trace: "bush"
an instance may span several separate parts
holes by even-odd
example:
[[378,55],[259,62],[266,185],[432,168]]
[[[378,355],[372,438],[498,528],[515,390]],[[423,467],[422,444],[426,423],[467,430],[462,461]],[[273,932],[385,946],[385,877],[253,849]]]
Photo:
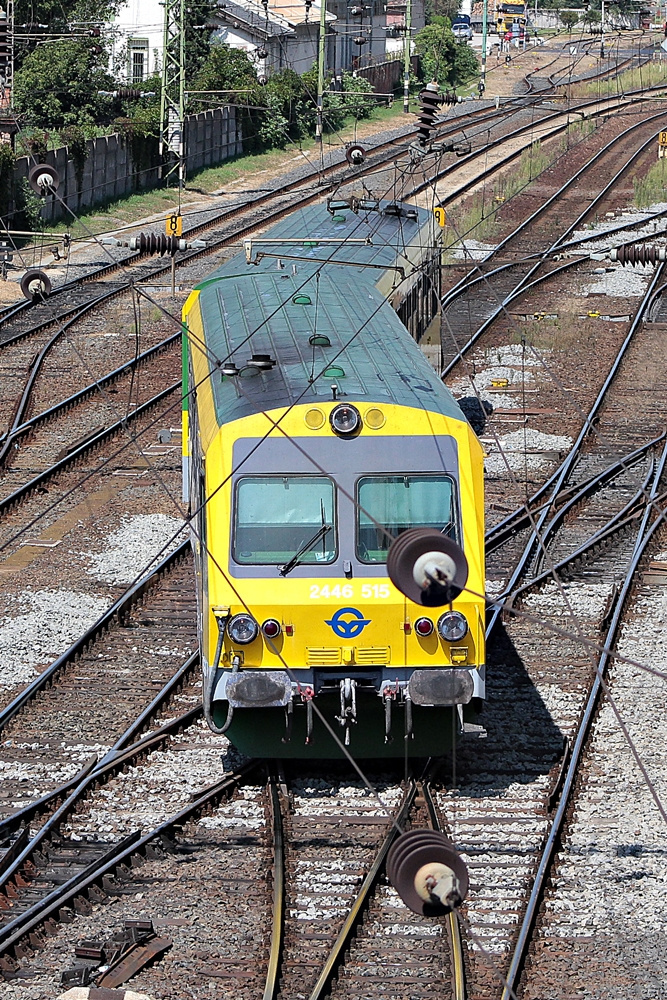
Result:
[[415,35],[415,48],[420,57],[420,68],[425,82],[437,81],[441,86],[456,86],[479,72],[477,60],[469,46],[457,42],[450,27],[446,25],[444,18],[438,18],[439,23],[429,24]]
[[71,125],[83,126],[101,120],[110,108],[109,98],[98,97],[98,90],[114,90],[113,80],[102,66],[107,56],[96,52],[91,42],[80,40],[63,40],[39,46],[25,58],[21,67],[15,75],[14,98],[16,109],[24,114],[33,125],[58,129]]

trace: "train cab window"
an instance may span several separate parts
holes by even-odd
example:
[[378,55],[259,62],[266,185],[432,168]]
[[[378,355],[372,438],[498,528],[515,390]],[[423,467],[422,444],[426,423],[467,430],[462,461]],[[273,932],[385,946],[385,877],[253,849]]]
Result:
[[370,476],[359,479],[357,485],[357,557],[364,563],[386,562],[387,553],[391,540],[410,528],[421,527],[434,528],[453,538],[457,537],[455,485],[453,479],[446,475],[392,475],[388,476]]
[[288,564],[297,557],[297,565],[334,562],[336,555],[335,490],[333,481],[327,477],[295,476],[250,476],[239,479],[236,485],[234,531],[232,550],[234,560],[240,564]]

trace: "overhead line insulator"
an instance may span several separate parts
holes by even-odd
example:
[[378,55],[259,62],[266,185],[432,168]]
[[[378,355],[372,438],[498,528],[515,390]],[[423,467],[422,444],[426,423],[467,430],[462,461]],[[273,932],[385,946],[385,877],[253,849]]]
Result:
[[195,240],[189,241],[178,237],[152,233],[142,233],[137,236],[131,237],[127,240],[119,240],[113,237],[100,237],[100,243],[109,246],[120,246],[151,255],[174,255],[179,251],[194,249],[203,249],[208,245],[202,240]]
[[627,245],[612,249],[609,253],[609,259],[624,264],[636,265],[653,264],[667,260],[667,248],[663,246],[650,245],[644,244],[634,244],[632,245]]

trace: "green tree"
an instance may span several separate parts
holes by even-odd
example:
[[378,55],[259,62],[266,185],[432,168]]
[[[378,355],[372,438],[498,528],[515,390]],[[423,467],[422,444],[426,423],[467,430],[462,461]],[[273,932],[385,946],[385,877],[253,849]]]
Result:
[[263,141],[260,135],[262,120],[257,108],[265,103],[262,92],[255,72],[245,53],[224,44],[213,44],[192,84],[192,91],[231,92],[218,97],[213,93],[199,97],[194,93],[187,111],[200,111],[212,107],[211,101],[236,104],[239,108],[238,114],[246,152],[256,152],[262,148]]
[[561,22],[567,30],[570,35],[574,27],[580,19],[580,14],[575,11],[569,10],[560,11],[559,18]]
[[244,51],[235,49],[223,44],[216,44],[211,46],[207,56],[194,79],[192,89],[204,91],[259,91],[259,86],[256,74]]
[[445,17],[451,22],[452,18],[458,13],[460,5],[460,0],[425,0],[425,16],[426,24],[435,23],[436,17]]
[[98,90],[113,90],[113,81],[106,70],[106,53],[97,51],[93,42],[81,40],[62,40],[38,46],[26,58],[15,76],[14,97],[16,109],[25,115],[31,125],[60,129],[69,125],[83,126],[96,122],[109,114],[110,100],[98,96]]
[[584,22],[589,25],[589,30],[593,31],[593,28],[601,23],[602,17],[600,10],[590,9],[585,13]]
[[435,23],[427,26],[415,35],[415,48],[420,58],[422,74],[426,82],[436,81],[442,86],[455,86],[479,71],[475,55],[468,46],[457,42],[450,27]]
[[210,41],[212,29],[208,25],[216,8],[216,3],[207,1],[197,0],[197,2],[186,2],[185,13],[185,69],[186,81],[190,82],[195,79],[207,60],[212,48]]
[[[32,24],[48,25],[48,31],[56,33],[71,33],[78,36],[71,41],[86,41],[86,35],[97,26],[103,30],[106,23],[110,22],[126,0],[15,0],[14,9],[15,25]],[[20,68],[26,58],[43,46],[27,39],[23,39],[15,46],[15,68]],[[93,39],[90,44],[99,43],[99,39]]]

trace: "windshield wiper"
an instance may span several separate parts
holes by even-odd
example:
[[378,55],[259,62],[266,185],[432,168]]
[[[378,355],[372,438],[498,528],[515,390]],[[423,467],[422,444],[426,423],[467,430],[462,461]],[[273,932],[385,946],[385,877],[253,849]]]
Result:
[[319,540],[324,538],[331,529],[331,525],[323,524],[312,537],[300,547],[291,559],[286,563],[280,567],[279,574],[284,577],[293,569],[301,563],[303,555],[311,549]]

